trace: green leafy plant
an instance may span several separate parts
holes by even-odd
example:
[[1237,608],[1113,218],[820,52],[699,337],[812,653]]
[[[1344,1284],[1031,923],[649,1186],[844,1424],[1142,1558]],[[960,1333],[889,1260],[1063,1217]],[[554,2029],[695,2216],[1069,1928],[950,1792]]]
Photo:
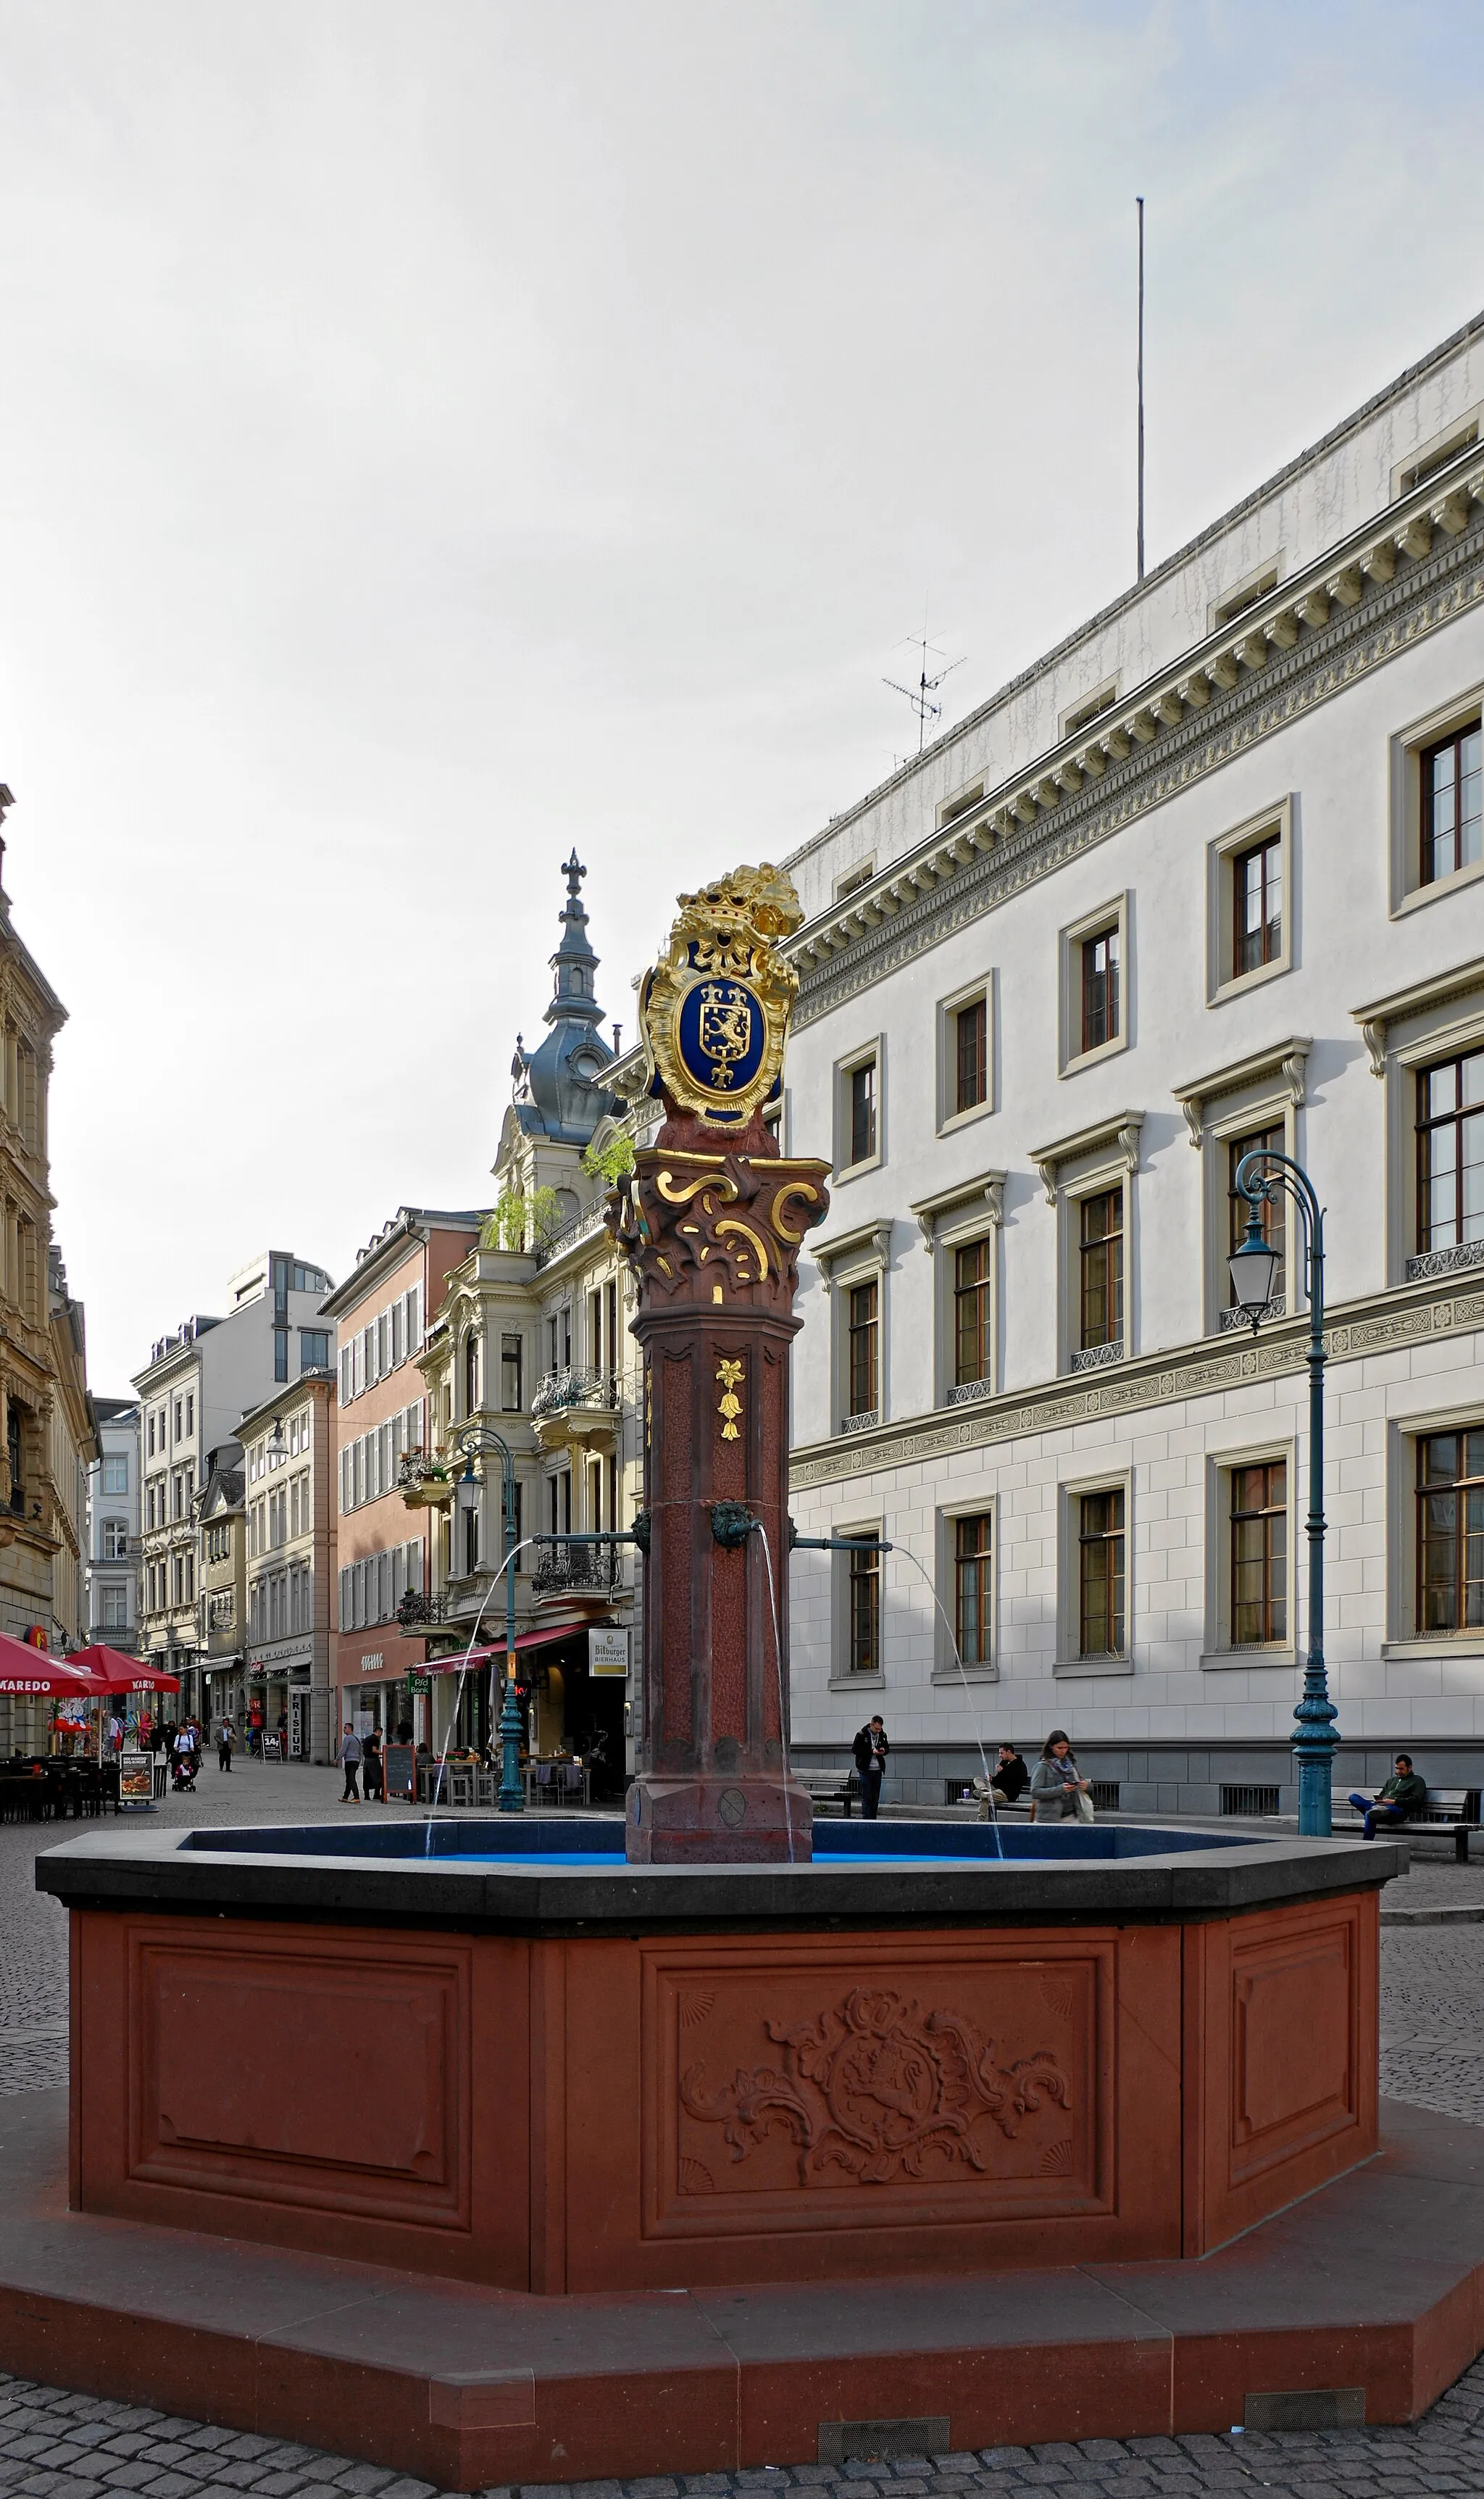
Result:
[[592,1178],[604,1180],[612,1186],[634,1170],[635,1162],[634,1149],[631,1141],[625,1133],[615,1133],[600,1147],[591,1142],[583,1153],[583,1168]]
[[549,1186],[541,1186],[529,1194],[508,1183],[500,1191],[482,1228],[480,1247],[519,1254],[532,1248],[546,1246],[562,1225],[563,1214],[557,1192]]

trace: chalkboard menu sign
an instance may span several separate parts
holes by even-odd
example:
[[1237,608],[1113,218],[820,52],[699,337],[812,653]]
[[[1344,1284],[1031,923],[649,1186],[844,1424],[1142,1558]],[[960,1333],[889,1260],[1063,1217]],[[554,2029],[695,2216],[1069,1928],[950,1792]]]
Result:
[[415,1801],[415,1778],[416,1755],[413,1745],[387,1743],[383,1753],[386,1799],[390,1800],[394,1797]]

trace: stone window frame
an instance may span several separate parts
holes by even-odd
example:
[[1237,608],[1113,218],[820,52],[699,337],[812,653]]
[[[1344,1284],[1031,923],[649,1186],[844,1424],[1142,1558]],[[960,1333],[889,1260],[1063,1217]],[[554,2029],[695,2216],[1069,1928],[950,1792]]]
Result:
[[[886,1592],[884,1559],[880,1577],[878,1638],[882,1666],[874,1672],[855,1672],[850,1666],[851,1636],[850,1594],[851,1554],[837,1550],[830,1555],[830,1670],[827,1688],[832,1692],[870,1692],[886,1690],[885,1652]],[[885,1516],[879,1511],[863,1517],[853,1512],[847,1519],[832,1519],[827,1532],[833,1537],[876,1538],[885,1542]]]
[[1476,1396],[1469,1401],[1388,1416],[1386,1440],[1386,1558],[1385,1635],[1379,1647],[1382,1661],[1476,1660],[1484,1657],[1484,1628],[1420,1637],[1417,1630],[1416,1451],[1419,1441],[1433,1434],[1484,1426],[1484,1399]]
[[1390,481],[1390,499],[1397,502],[1424,484],[1431,484],[1453,460],[1477,447],[1484,423],[1484,401],[1480,402],[1414,447],[1408,458],[1392,466]]
[[[988,1486],[973,1496],[966,1494],[938,1508],[935,1513],[934,1583],[942,1612],[934,1608],[935,1640],[931,1683],[961,1689],[963,1677],[971,1684],[997,1682],[1000,1678],[1001,1629],[1000,1612],[1001,1560],[1001,1508],[998,1490]],[[989,1660],[980,1664],[964,1663],[961,1678],[948,1626],[955,1622],[956,1522],[961,1518],[988,1515],[990,1522]]]
[[[1007,1173],[990,1169],[914,1203],[910,1211],[918,1222],[928,1257],[932,1260],[933,1408],[972,1407],[998,1392],[1003,1337],[1001,1239]],[[991,1242],[989,1363],[984,1382],[972,1384],[973,1394],[954,1394],[953,1252],[984,1237]]]
[[[996,969],[991,967],[937,1001],[935,1014],[937,1092],[936,1126],[938,1135],[952,1134],[995,1113],[998,1106],[999,1055],[997,1045],[998,1008]],[[953,1106],[956,1099],[956,1015],[981,1000],[984,1003],[986,1034],[986,1088],[984,1100],[959,1112]]]
[[[829,1430],[831,1438],[846,1439],[885,1423],[889,1412],[889,1363],[890,1336],[888,1324],[892,1222],[889,1217],[864,1224],[825,1242],[810,1244],[810,1252],[819,1268],[830,1310]],[[849,1371],[849,1296],[851,1286],[874,1279],[878,1282],[878,1406],[871,1420],[846,1416]]]
[[[1132,922],[1131,891],[1126,888],[1058,930],[1059,1048],[1058,1076],[1065,1080],[1130,1048],[1133,1018],[1133,969],[1130,942]],[[1085,1051],[1081,1045],[1082,979],[1082,947],[1109,926],[1116,926],[1118,939],[1119,1030],[1114,1037]]]
[[[1291,1672],[1304,1663],[1298,1637],[1298,1442],[1296,1433],[1279,1433],[1255,1442],[1206,1452],[1205,1506],[1205,1589],[1204,1648],[1199,1662],[1203,1670],[1249,1669],[1256,1671],[1278,1669]],[[1286,1597],[1289,1636],[1281,1641],[1234,1647],[1231,1637],[1231,1476],[1242,1467],[1281,1461],[1287,1468],[1286,1509],[1287,1531]]]
[[[1032,1150],[1031,1158],[1040,1173],[1045,1196],[1056,1216],[1057,1314],[1056,1376],[1080,1377],[1134,1358],[1138,1332],[1138,1178],[1143,1111],[1123,1110],[1055,1144]],[[1092,1348],[1094,1360],[1077,1362],[1080,1303],[1080,1208],[1082,1200],[1116,1185],[1123,1186],[1123,1334],[1115,1352]]]
[[1284,552],[1281,548],[1249,569],[1208,603],[1208,633],[1217,633],[1238,620],[1276,591],[1286,573]]
[[1443,1274],[1474,1272],[1484,1266],[1484,1241],[1430,1253],[1421,1261],[1417,1249],[1415,1082],[1419,1070],[1451,1055],[1484,1047],[1484,958],[1477,958],[1351,1012],[1366,1043],[1372,1074],[1384,1085],[1384,1239],[1386,1290],[1427,1283]]
[[[1305,1105],[1310,1036],[1290,1036],[1190,1084],[1172,1088],[1183,1114],[1191,1146],[1202,1153],[1203,1335],[1219,1337],[1241,1323],[1226,1318],[1228,1304],[1223,1287],[1229,1248],[1227,1150],[1234,1138],[1261,1125],[1282,1124],[1284,1152],[1301,1160],[1298,1114]],[[1305,1282],[1301,1223],[1289,1203],[1282,1290],[1288,1315],[1303,1306]]]
[[[886,1033],[878,1033],[835,1061],[832,1072],[832,1181],[836,1185],[847,1184],[882,1167],[886,1157]],[[876,1141],[874,1153],[852,1163],[842,1158],[849,1149],[851,1130],[851,1078],[866,1064],[874,1064],[876,1075]]]
[[[1132,1675],[1136,1670],[1134,1510],[1134,1472],[1131,1463],[1059,1477],[1056,1486],[1057,1519],[1057,1631],[1053,1676],[1060,1679]],[[1081,1654],[1081,1502],[1085,1496],[1121,1490],[1124,1500],[1124,1650],[1120,1655],[1090,1658]]]
[[841,872],[834,880],[832,899],[837,904],[863,889],[870,883],[876,872],[876,856],[873,852]]
[[1476,682],[1391,735],[1388,751],[1390,918],[1398,919],[1460,892],[1484,878],[1484,859],[1424,884],[1421,873],[1421,758],[1425,750],[1477,721],[1484,720],[1484,680]]
[[[1294,849],[1296,807],[1291,792],[1207,843],[1207,1007],[1214,1008],[1294,969]],[[1236,923],[1234,870],[1237,858],[1251,849],[1270,831],[1278,834],[1282,854],[1281,947],[1272,961],[1238,975],[1233,969]]]

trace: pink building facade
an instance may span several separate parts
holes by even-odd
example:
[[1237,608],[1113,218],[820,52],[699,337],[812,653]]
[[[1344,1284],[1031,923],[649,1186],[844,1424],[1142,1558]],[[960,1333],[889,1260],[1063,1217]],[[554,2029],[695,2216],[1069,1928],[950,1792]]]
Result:
[[332,1676],[339,1693],[337,1724],[350,1720],[362,1735],[374,1725],[384,1737],[407,1724],[420,1741],[428,1733],[426,1612],[436,1581],[431,1539],[437,1531],[436,1512],[406,1507],[398,1488],[402,1457],[429,1444],[424,1379],[417,1364],[429,1319],[443,1304],[448,1274],[475,1248],[484,1216],[479,1210],[452,1213],[403,1207],[360,1254],[351,1275],[325,1302],[324,1314],[336,1322],[338,1562]]

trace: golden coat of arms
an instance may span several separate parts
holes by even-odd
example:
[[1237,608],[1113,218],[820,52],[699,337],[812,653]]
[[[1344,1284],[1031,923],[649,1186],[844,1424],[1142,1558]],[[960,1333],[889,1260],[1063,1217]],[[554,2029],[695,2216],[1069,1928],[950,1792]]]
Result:
[[775,943],[802,924],[803,913],[788,874],[767,863],[739,869],[694,894],[682,895],[665,957],[645,976],[639,1013],[651,1077],[671,1107],[724,1129],[743,1125],[773,1097],[779,1082],[797,976]]

